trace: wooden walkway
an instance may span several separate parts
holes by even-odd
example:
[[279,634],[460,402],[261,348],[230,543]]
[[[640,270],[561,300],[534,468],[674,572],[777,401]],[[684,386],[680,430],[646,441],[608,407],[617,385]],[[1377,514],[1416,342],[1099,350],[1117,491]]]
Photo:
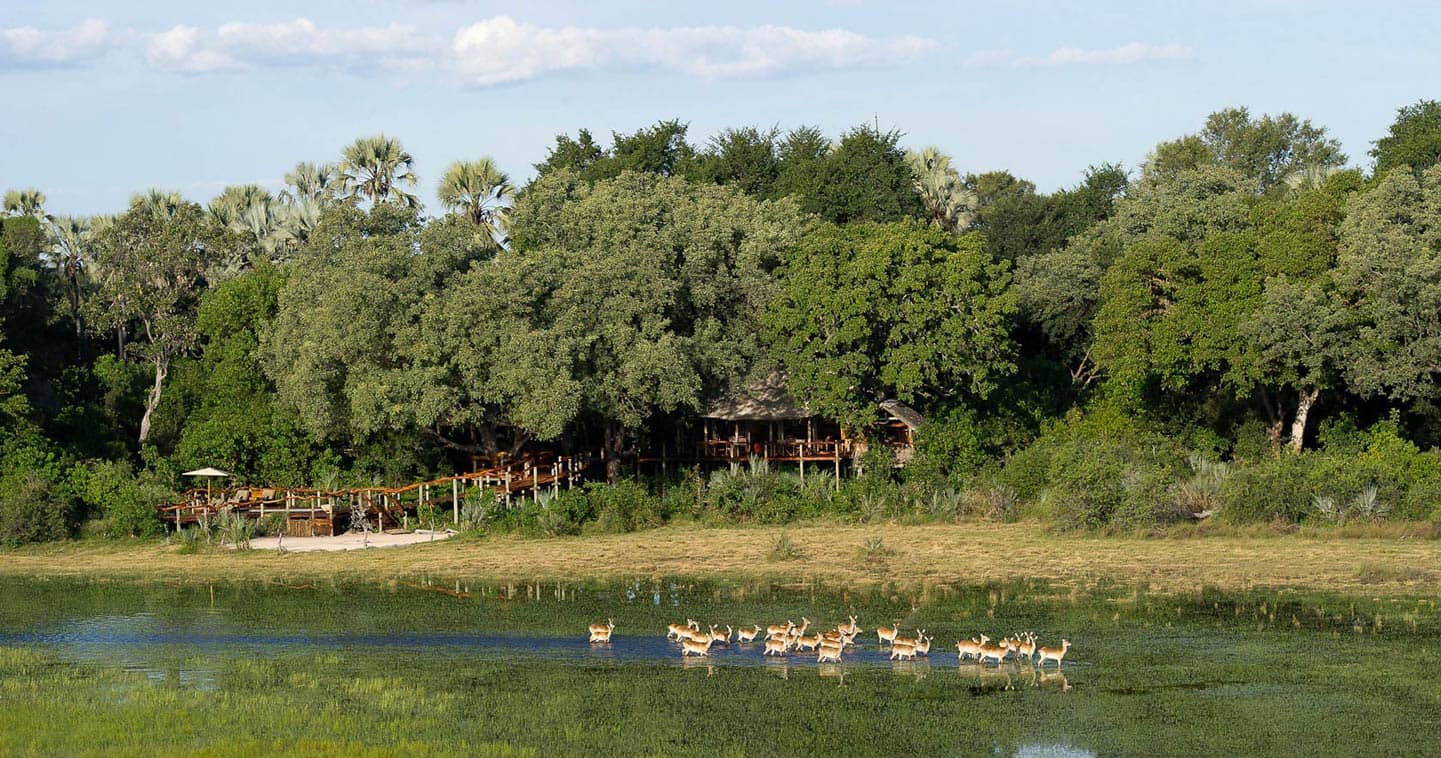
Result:
[[[242,487],[207,490],[201,487],[183,492],[182,500],[156,506],[163,520],[176,527],[210,521],[225,513],[256,519],[283,513],[287,536],[306,536],[335,533],[337,527],[349,527],[348,514],[360,508],[368,521],[373,518],[377,529],[408,525],[411,514],[426,506],[450,510],[450,521],[459,524],[461,498],[473,489],[493,493],[498,504],[508,508],[514,499],[527,496],[536,498],[547,489],[553,492],[574,487],[589,464],[587,458],[565,457],[525,457],[507,464],[473,472],[395,487],[367,487],[333,490],[312,488]],[[346,523],[337,523],[337,515],[346,518]]]

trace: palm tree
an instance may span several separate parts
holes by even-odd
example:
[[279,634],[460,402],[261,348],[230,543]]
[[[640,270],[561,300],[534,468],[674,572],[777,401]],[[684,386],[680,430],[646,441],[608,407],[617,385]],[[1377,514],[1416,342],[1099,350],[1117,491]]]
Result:
[[281,192],[282,197],[297,202],[304,199],[319,199],[331,197],[339,188],[341,177],[337,166],[331,163],[319,164],[308,162],[301,162],[296,165],[295,169],[285,175],[285,181],[289,188]]
[[6,214],[18,216],[29,216],[44,220],[48,220],[51,217],[44,213],[43,207],[47,200],[46,195],[38,189],[30,188],[22,190],[10,190],[5,193],[3,200],[3,209]]
[[131,208],[141,207],[149,211],[157,217],[169,219],[174,217],[184,203],[182,196],[177,192],[168,192],[153,188],[144,193],[133,195],[130,201]]
[[950,157],[933,147],[928,147],[919,152],[911,151],[907,153],[907,160],[915,176],[915,186],[934,224],[951,232],[960,232],[970,227],[974,220],[977,201],[974,191],[966,188],[958,172],[951,166]]
[[47,225],[47,232],[51,243],[53,260],[67,287],[72,319],[77,337],[81,336],[83,329],[80,313],[81,305],[81,277],[91,264],[94,257],[90,245],[95,229],[91,218],[61,216],[52,219]]
[[491,158],[483,157],[475,161],[456,161],[449,166],[439,184],[438,197],[443,206],[453,212],[462,213],[473,222],[488,231],[492,239],[502,240],[508,225],[508,209],[514,198],[515,191],[506,174],[499,169]]
[[340,167],[342,183],[353,198],[365,197],[374,204],[384,202],[399,202],[411,208],[420,208],[419,197],[399,189],[397,185],[416,186],[419,179],[413,171],[414,158],[403,149],[399,141],[382,135],[359,138],[345,149]]

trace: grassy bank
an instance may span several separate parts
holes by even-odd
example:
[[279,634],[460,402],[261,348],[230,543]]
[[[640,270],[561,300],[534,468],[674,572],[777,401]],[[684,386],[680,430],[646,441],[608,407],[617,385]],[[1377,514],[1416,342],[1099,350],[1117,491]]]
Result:
[[[808,524],[786,528],[715,528],[676,526],[625,534],[551,538],[492,537],[455,539],[431,545],[342,553],[295,553],[210,551],[187,555],[159,542],[77,541],[0,552],[0,575],[104,577],[168,581],[350,579],[367,580],[420,574],[492,580],[605,578],[643,575],[702,576],[721,579],[768,578],[820,579],[840,583],[970,583],[1029,578],[1080,588],[1107,581],[1137,584],[1165,593],[1203,588],[1242,589],[1259,586],[1305,588],[1379,595],[1441,593],[1441,542],[1431,526],[1395,524],[1357,530],[1295,531],[1185,527],[1157,536],[1107,536],[1055,533],[1037,524],[972,523],[915,525]],[[792,549],[776,551],[781,534]]]

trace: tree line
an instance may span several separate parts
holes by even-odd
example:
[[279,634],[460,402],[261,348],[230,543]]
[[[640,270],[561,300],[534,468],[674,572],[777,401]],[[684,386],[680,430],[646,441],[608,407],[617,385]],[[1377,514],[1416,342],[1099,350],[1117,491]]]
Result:
[[88,218],[50,216],[41,190],[8,191],[0,227],[0,533],[11,542],[156,529],[148,509],[185,468],[215,464],[249,481],[284,485],[394,482],[452,471],[465,460],[545,444],[569,451],[604,447],[614,482],[627,451],[685,441],[704,405],[751,378],[785,368],[795,398],[863,435],[887,398],[910,404],[930,419],[909,467],[866,466],[865,503],[966,503],[989,514],[1026,512],[1092,526],[1143,524],[1220,509],[1238,518],[1343,519],[1345,512],[1432,518],[1441,490],[1436,423],[1441,343],[1441,103],[1424,101],[1403,108],[1357,169],[1323,127],[1289,114],[1254,116],[1244,107],[1213,112],[1195,133],[1158,143],[1138,169],[1098,162],[1071,187],[1048,193],[1006,171],[963,173],[937,148],[907,149],[901,133],[863,125],[832,138],[817,129],[735,128],[695,145],[676,119],[599,141],[587,130],[560,135],[522,187],[487,157],[451,163],[437,181],[435,213],[426,212],[414,158],[390,135],[357,139],[332,163],[298,163],[279,193],[254,185],[228,187],[204,205],[164,190],[142,191],[117,215]]

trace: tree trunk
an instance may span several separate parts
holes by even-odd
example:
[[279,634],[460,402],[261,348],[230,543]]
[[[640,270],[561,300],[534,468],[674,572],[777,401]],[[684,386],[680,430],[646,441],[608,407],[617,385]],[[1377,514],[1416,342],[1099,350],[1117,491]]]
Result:
[[613,484],[619,479],[621,463],[621,454],[624,442],[624,427],[617,421],[607,421],[605,427],[605,439],[606,473],[608,483]]
[[1301,392],[1298,399],[1296,411],[1291,427],[1289,449],[1294,453],[1301,453],[1309,413],[1317,400],[1320,392],[1320,388],[1313,388]]
[[138,439],[141,444],[146,442],[150,432],[152,416],[161,398],[164,381],[168,373],[168,359],[162,355],[154,357],[155,373],[154,383],[148,396],[144,413],[141,420]]

